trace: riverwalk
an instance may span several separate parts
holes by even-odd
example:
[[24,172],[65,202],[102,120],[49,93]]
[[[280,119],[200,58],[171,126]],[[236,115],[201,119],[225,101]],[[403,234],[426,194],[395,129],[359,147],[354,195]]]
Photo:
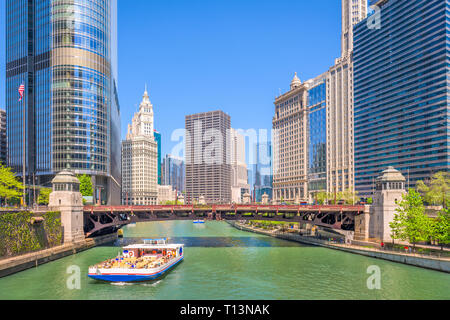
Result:
[[53,261],[84,251],[103,244],[114,242],[117,238],[117,233],[112,234],[95,238],[88,238],[78,242],[66,244],[48,249],[37,251],[35,252],[0,260],[0,278],[44,264]]
[[240,230],[262,234],[280,239],[314,245],[347,252],[391,261],[434,270],[443,272],[450,273],[450,258],[442,257],[434,257],[427,255],[412,253],[408,253],[389,251],[381,249],[371,248],[350,244],[333,243],[333,242],[316,238],[312,236],[308,236],[278,231],[269,231],[253,227],[236,222],[227,222],[231,225]]

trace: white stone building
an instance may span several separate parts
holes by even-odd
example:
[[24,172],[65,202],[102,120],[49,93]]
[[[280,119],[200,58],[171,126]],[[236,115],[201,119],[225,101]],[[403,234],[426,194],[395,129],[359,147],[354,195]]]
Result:
[[157,188],[157,204],[162,205],[166,204],[166,202],[170,201],[170,202],[178,200],[177,199],[177,194],[175,190],[174,191],[171,185],[158,185]]
[[154,119],[153,106],[151,103],[146,88],[139,110],[133,117],[132,124],[128,126],[128,131],[126,140],[122,142],[122,203],[125,205],[153,205],[157,204],[158,190],[158,158],[157,143],[154,138]]
[[246,147],[245,142],[245,137],[236,130],[232,128],[230,133],[231,143],[231,160],[232,176],[231,183],[232,203],[242,203],[243,199],[243,195],[250,192],[250,187],[248,183],[248,179],[246,159],[245,154]]
[[327,186],[328,192],[339,192],[351,189],[354,190],[355,183],[354,172],[354,112],[353,89],[353,26],[367,17],[367,0],[342,0],[342,21],[341,44],[341,57],[335,60],[335,65],[329,69],[327,77]]
[[290,85],[290,91],[276,98],[275,103],[275,115],[273,121],[274,135],[273,140],[273,198],[275,202],[292,202],[307,201],[308,197],[307,168],[307,123],[308,119],[307,98],[307,87],[301,82],[296,73]]

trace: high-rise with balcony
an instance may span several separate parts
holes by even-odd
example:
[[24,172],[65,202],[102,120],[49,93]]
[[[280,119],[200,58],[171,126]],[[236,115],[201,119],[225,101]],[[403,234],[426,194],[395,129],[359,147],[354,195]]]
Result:
[[[93,176],[95,203],[119,204],[120,200],[121,177],[120,166],[120,113],[117,90],[117,0],[89,0],[77,1],[55,0],[6,0],[6,102],[8,137],[8,163],[21,177],[23,160],[25,156],[27,184],[31,184],[31,177],[36,176],[37,184],[48,186],[55,174],[63,170],[69,170],[77,174],[87,174]],[[23,112],[25,108],[25,155],[22,150]],[[25,85],[24,99],[19,103],[18,89],[21,84]]]
[[185,116],[186,140],[185,144],[186,192],[186,199],[187,203],[193,203],[203,197],[207,203],[231,203],[231,158],[230,141],[231,121],[230,116],[219,110]]
[[391,0],[387,1],[371,1],[381,9],[372,18],[378,19],[378,25],[374,26],[366,21],[359,23],[354,30],[354,88],[355,110],[355,172],[356,188],[362,196],[370,196],[375,188],[375,177],[383,170],[392,166],[399,170],[407,179],[407,187],[415,187],[417,180],[425,180],[438,171],[448,171],[450,167],[450,139],[449,135],[450,77],[450,2],[446,0]]

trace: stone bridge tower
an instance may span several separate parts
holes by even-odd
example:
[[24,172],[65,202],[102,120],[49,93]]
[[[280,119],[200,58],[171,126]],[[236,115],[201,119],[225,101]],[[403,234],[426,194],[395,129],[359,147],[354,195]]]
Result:
[[71,172],[67,171],[63,171],[58,173],[52,181],[53,187],[53,191],[49,197],[49,208],[52,210],[61,212],[61,220],[64,232],[64,243],[69,243],[85,240],[84,229],[83,204],[82,196],[80,192],[80,183],[76,176]]
[[365,213],[355,218],[355,240],[369,240],[378,242],[383,241],[392,241],[390,223],[392,222],[398,206],[396,203],[402,201],[403,194],[406,194],[406,178],[397,170],[393,167],[388,167],[376,180],[376,190],[374,194],[373,203]]

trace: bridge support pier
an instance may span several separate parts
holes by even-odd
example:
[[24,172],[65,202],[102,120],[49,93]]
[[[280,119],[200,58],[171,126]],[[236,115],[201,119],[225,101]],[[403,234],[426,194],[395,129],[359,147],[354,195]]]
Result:
[[81,241],[85,239],[84,230],[83,203],[82,196],[79,190],[80,182],[72,172],[64,171],[56,175],[52,182],[53,186],[53,191],[49,197],[49,206],[50,210],[61,212],[61,221],[63,229],[64,243],[69,243]]

